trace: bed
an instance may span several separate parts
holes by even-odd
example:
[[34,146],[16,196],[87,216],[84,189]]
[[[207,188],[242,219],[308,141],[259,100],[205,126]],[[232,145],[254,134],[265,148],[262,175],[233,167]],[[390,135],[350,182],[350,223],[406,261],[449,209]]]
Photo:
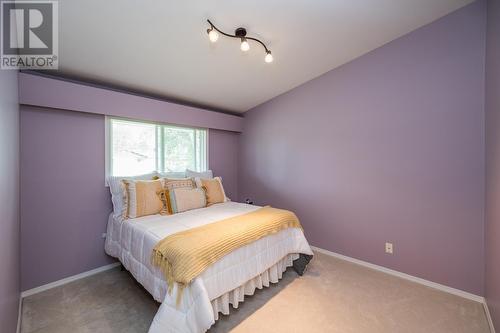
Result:
[[126,220],[115,218],[112,213],[109,218],[105,246],[106,253],[120,260],[123,265],[134,277],[161,305],[150,327],[149,333],[181,332],[192,333],[206,332],[215,322],[221,313],[229,314],[230,305],[237,308],[239,303],[244,301],[245,295],[252,295],[256,289],[260,289],[272,283],[277,283],[286,269],[299,261],[299,255],[312,256],[312,251],[300,228],[289,228],[263,238],[235,250],[210,266],[181,292],[179,303],[177,299],[178,289],[175,285],[171,293],[167,292],[167,284],[163,273],[151,264],[151,252],[159,241],[172,234],[254,211],[262,207],[232,202],[225,202],[207,207],[167,216],[153,215]]

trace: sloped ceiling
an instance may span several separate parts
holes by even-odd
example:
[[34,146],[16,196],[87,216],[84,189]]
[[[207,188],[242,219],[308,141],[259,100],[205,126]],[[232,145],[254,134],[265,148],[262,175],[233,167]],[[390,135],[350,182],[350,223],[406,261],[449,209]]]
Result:
[[[60,32],[60,68],[58,74],[118,87],[219,110],[241,113],[372,50],[413,30],[429,23],[471,2],[467,0],[316,0],[311,1],[283,0],[221,1],[191,0],[187,1],[131,0],[59,0]],[[250,35],[263,40],[273,52],[274,62],[268,65],[264,61],[265,52],[260,45],[252,42],[250,52],[242,53],[237,40],[222,37],[213,45],[207,38],[207,18],[224,30],[231,33],[239,26],[245,27]]]

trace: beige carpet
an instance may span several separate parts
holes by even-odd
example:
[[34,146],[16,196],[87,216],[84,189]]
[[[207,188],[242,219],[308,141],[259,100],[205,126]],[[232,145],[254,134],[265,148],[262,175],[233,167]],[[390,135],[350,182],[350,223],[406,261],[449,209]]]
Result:
[[[481,304],[429,288],[321,254],[317,254],[303,277],[299,277],[289,268],[280,283],[256,292],[228,316],[223,316],[208,332],[273,332],[340,332],[345,333],[356,332],[447,332],[460,333],[489,332],[487,321]],[[147,332],[150,323],[158,307],[147,292],[143,290],[127,272],[115,269],[23,299],[22,332],[27,333],[134,332]]]

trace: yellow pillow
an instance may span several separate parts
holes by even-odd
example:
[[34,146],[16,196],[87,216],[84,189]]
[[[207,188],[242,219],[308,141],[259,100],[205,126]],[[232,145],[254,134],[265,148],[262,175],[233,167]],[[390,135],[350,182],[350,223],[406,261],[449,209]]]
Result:
[[160,212],[160,215],[169,215],[173,214],[172,209],[172,207],[170,197],[170,191],[166,189],[162,189],[162,190],[157,191],[157,194],[162,203],[162,208]]
[[212,179],[206,179],[200,178],[199,180],[201,187],[205,190],[207,202],[207,207],[217,203],[222,203],[227,201],[220,177],[216,177]]
[[127,206],[125,218],[135,218],[148,215],[158,214],[163,208],[163,204],[156,192],[162,191],[162,180],[123,180],[126,190],[126,198]]

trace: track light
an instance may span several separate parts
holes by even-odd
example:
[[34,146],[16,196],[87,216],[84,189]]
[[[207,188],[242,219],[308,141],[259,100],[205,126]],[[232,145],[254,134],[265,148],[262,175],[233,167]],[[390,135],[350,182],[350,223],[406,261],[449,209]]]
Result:
[[254,41],[262,45],[266,53],[266,55],[264,59],[267,64],[273,62],[273,57],[270,50],[266,46],[263,42],[258,39],[251,37],[247,37],[246,34],[247,34],[246,29],[241,27],[236,29],[234,35],[226,33],[220,30],[209,20],[206,21],[210,24],[210,29],[207,29],[208,36],[211,42],[215,42],[218,40],[219,34],[223,35],[227,37],[236,38],[240,39],[241,42],[240,47],[241,51],[245,52],[249,51],[250,47],[249,40]]
[[218,40],[219,36],[219,35],[216,30],[215,30],[212,28],[208,29],[207,28],[208,37],[209,35],[209,40],[213,43],[214,43]]
[[266,63],[270,63],[273,62],[273,57],[270,51],[267,51],[267,53],[265,57],[265,61]]
[[245,39],[247,38],[242,38],[241,41],[240,49],[245,52],[249,50],[250,48],[250,46],[247,40]]

